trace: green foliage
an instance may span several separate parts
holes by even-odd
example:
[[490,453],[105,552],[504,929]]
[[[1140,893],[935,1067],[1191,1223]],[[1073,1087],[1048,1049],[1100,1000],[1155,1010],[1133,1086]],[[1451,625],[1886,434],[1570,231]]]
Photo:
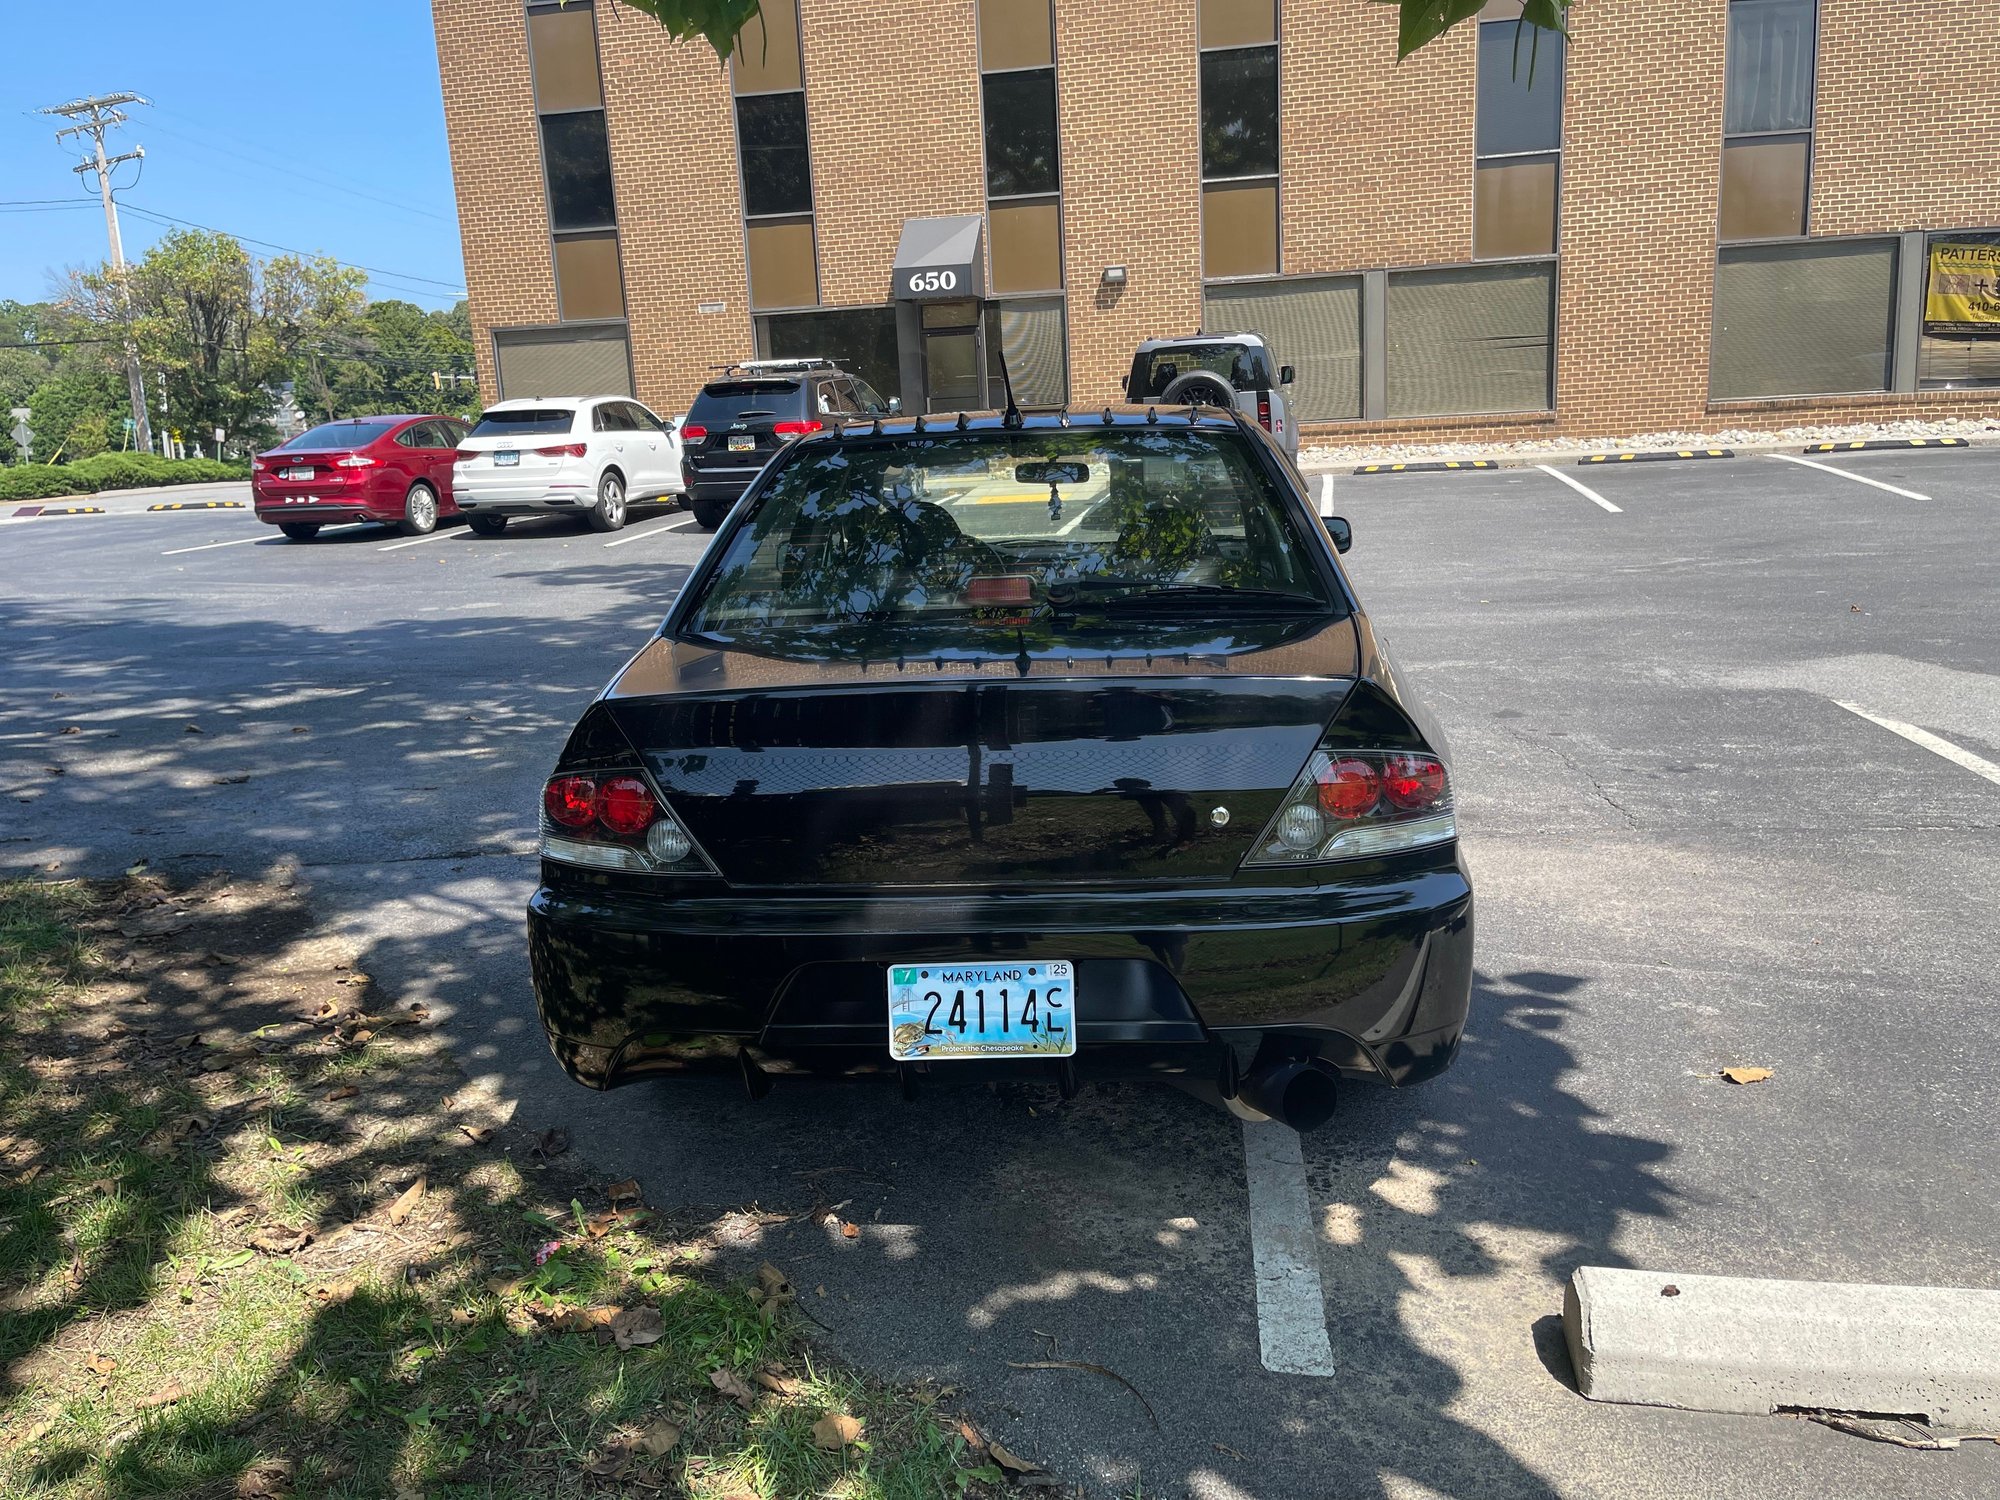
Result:
[[73,464],[25,464],[0,469],[0,501],[26,501],[117,490],[188,483],[220,482],[248,477],[248,463],[221,462],[208,459],[169,460],[153,454],[105,452]]
[[80,434],[86,443],[94,437],[97,441],[96,451],[103,449],[111,415],[119,406],[119,395],[113,377],[106,370],[83,370],[54,376],[40,385],[28,400],[35,458],[45,463],[70,457],[76,450],[77,429],[88,417],[96,420]]
[[676,39],[685,40],[698,36],[707,38],[721,59],[726,60],[738,33],[759,12],[758,0],[627,0],[633,7],[654,16]]
[[[1377,0],[1377,3],[1397,4],[1399,11],[1398,60],[1409,56],[1453,26],[1472,19],[1484,8],[1485,0]],[[1564,18],[1572,0],[1525,0],[1521,19],[1529,26],[1560,32],[1565,31]]]
[[87,480],[74,474],[65,465],[24,464],[12,466],[0,471],[0,501],[22,501],[92,493],[92,487]]

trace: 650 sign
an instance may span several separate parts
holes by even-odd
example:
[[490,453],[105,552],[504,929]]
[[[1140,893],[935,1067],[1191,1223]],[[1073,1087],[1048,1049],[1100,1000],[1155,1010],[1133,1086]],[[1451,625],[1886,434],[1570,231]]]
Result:
[[954,292],[962,284],[959,272],[950,269],[922,269],[910,271],[907,275],[905,289],[907,295],[931,295]]

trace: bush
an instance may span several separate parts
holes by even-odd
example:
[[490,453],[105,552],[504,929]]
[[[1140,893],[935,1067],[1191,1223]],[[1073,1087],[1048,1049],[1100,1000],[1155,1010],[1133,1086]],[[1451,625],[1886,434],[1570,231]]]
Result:
[[93,487],[87,480],[68,471],[68,466],[37,464],[27,464],[0,469],[0,500],[16,501],[92,493]]

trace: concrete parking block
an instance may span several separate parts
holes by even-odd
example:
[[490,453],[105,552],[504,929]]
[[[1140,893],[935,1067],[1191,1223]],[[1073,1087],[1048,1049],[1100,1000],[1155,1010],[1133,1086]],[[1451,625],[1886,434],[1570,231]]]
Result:
[[1990,1430],[2000,1422],[2000,1290],[1805,1282],[1583,1267],[1574,1273],[1565,1296],[1565,1332],[1580,1392],[1591,1400],[1745,1414],[1804,1409],[1922,1416],[1940,1427]]
[[1735,450],[1730,448],[1700,448],[1692,449],[1630,451],[1594,454],[1577,460],[1579,465],[1591,465],[1609,463],[1676,461],[1735,457]]

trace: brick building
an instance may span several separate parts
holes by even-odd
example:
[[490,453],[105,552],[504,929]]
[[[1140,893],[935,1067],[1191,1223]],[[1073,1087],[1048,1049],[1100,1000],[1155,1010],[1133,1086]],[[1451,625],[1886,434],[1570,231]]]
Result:
[[829,354],[853,364],[909,410],[990,404],[1003,357],[1022,400],[1115,400],[1138,340],[1199,329],[1261,331],[1297,373],[1293,399],[1308,433],[1512,437],[1986,413],[2000,408],[2000,36],[1990,0],[1580,0],[1567,38],[1517,25],[1505,1],[1398,66],[1394,8],[1361,0],[951,0],[766,0],[728,66],[616,0],[432,0],[483,389],[514,395],[615,388],[680,412],[711,368],[749,355]]

